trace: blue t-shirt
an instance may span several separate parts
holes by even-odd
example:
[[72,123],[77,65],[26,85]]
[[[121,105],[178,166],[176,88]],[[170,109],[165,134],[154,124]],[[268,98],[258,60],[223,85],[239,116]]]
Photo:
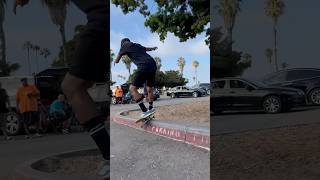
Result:
[[50,114],[56,112],[64,112],[65,106],[66,105],[62,102],[58,100],[55,100],[50,106]]

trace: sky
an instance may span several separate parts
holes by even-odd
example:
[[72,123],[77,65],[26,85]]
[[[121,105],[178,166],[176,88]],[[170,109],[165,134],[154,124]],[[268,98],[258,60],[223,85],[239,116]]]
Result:
[[[22,8],[18,7],[16,16],[12,13],[13,1],[9,0],[7,3],[5,16],[4,29],[6,38],[7,54],[7,61],[14,63],[19,63],[21,66],[20,70],[14,73],[13,75],[24,75],[28,74],[27,57],[27,53],[22,48],[25,41],[30,41],[34,44],[36,44],[43,48],[48,48],[51,52],[51,56],[48,57],[47,62],[43,59],[39,58],[39,71],[48,68],[52,61],[58,54],[61,43],[61,38],[57,27],[51,21],[47,8],[42,6],[39,0],[30,2],[29,4]],[[86,24],[86,19],[85,14],[79,10],[76,6],[71,3],[68,7],[68,12],[66,22],[66,34],[67,40],[72,39],[75,26],[81,24]],[[31,58],[31,72],[36,72],[36,67],[35,58],[33,52]]]
[[[291,0],[289,1],[284,1],[285,5],[286,5],[283,16],[280,16],[278,28],[278,47],[279,55],[278,55],[280,63],[285,62],[289,64],[289,68],[306,67],[320,68],[320,60],[319,56],[320,46],[320,24],[316,21],[320,15],[319,6],[320,8],[320,1],[316,0],[310,0],[304,3],[299,0]],[[245,52],[247,52],[252,55],[252,67],[247,70],[243,75],[244,77],[251,78],[258,78],[275,70],[273,65],[272,67],[267,62],[264,52],[266,48],[273,48],[273,36],[272,21],[264,13],[265,0],[261,1],[242,1],[241,6],[241,11],[237,17],[234,29],[234,49]],[[214,26],[219,26],[223,25],[222,19],[215,11],[214,15],[215,17]]]
[[[110,17],[111,21],[110,28],[110,48],[117,54],[120,48],[120,42],[122,38],[127,37],[132,41],[147,47],[148,46],[152,47],[156,45],[159,49],[148,53],[154,57],[159,56],[162,60],[162,64],[161,71],[172,70],[178,70],[177,62],[179,57],[184,57],[186,61],[186,65],[184,69],[184,77],[189,80],[188,86],[194,85],[193,77],[195,73],[192,67],[192,61],[197,60],[200,64],[198,68],[198,80],[203,83],[210,82],[210,52],[208,47],[205,43],[205,33],[199,35],[195,38],[183,43],[179,42],[179,39],[170,33],[163,44],[159,39],[157,34],[151,32],[148,28],[144,26],[144,17],[138,12],[131,13],[124,15],[119,7],[112,4],[110,6]],[[122,62],[113,67],[112,68],[112,79],[118,83],[115,84],[120,84],[127,81],[117,77],[119,74],[128,78],[129,74],[123,63]],[[151,10],[152,11],[156,10],[156,5],[154,1],[150,0],[147,2]],[[132,64],[132,69],[136,69],[136,66]]]

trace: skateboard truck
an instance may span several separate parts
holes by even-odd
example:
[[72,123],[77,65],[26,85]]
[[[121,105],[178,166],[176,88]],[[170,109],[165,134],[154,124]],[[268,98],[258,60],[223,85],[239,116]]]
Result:
[[137,122],[135,123],[142,122],[144,123],[141,125],[141,128],[144,128],[148,126],[149,124],[150,126],[150,121],[155,119],[155,115],[153,114],[150,115],[150,116],[143,118],[141,118],[135,121]]

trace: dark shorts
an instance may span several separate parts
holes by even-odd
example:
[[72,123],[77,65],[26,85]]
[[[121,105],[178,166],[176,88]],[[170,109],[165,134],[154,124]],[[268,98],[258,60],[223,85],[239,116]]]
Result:
[[22,118],[24,122],[28,125],[32,125],[39,122],[39,118],[38,114],[39,116],[38,112],[34,111],[29,111],[31,112],[26,112],[22,113]]
[[87,20],[88,20],[85,31],[79,36],[79,40],[76,48],[74,58],[71,65],[70,74],[82,79],[89,81],[100,82],[106,82],[109,80],[108,73],[110,68],[109,51],[109,41],[110,39],[108,31],[110,26],[109,23],[109,1],[103,0],[72,0],[87,16]]
[[149,87],[154,87],[155,85],[155,79],[156,71],[150,72],[141,71],[137,71],[136,76],[133,82],[133,86],[139,87],[143,87],[145,83]]

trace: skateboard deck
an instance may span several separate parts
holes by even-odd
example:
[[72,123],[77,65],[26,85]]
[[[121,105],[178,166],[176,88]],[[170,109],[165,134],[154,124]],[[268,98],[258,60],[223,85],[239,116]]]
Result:
[[142,128],[147,125],[149,125],[150,121],[155,119],[155,114],[154,116],[155,113],[156,112],[153,113],[148,116],[144,118],[139,118],[141,119],[136,120],[136,123],[143,122],[142,126],[140,127]]

